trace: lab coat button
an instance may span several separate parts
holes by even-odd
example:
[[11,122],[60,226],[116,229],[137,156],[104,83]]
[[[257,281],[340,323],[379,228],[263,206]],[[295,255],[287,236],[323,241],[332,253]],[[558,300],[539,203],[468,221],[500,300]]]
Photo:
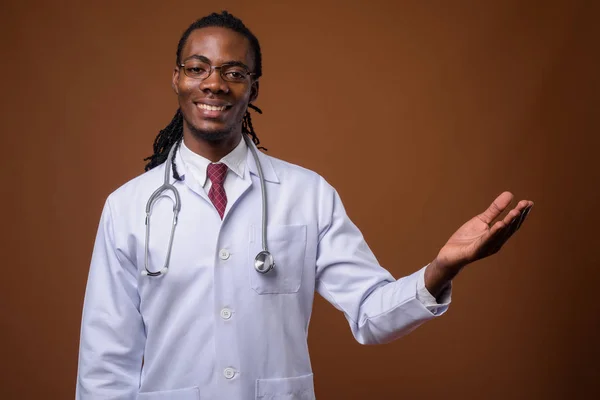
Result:
[[221,249],[219,253],[219,257],[223,260],[225,260],[229,259],[230,255],[230,253],[229,251],[225,249]]
[[224,375],[226,379],[231,379],[235,376],[235,372],[237,372],[232,368],[228,368],[230,367],[224,369]]
[[230,309],[226,308],[225,308],[221,310],[220,314],[223,319],[226,320],[230,319],[232,315],[232,311]]

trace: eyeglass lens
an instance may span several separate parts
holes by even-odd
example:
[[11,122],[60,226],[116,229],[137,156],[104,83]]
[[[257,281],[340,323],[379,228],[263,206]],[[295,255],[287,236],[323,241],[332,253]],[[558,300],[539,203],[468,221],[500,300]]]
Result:
[[244,67],[237,65],[233,65],[225,64],[219,67],[213,67],[208,63],[198,60],[188,60],[183,64],[184,73],[189,77],[197,79],[205,79],[210,75],[213,68],[220,70],[221,75],[224,80],[232,82],[243,82],[248,77],[249,73]]

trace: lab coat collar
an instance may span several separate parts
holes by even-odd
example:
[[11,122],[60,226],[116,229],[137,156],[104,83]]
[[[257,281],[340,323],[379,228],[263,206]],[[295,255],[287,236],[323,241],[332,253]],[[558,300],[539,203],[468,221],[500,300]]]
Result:
[[[182,152],[178,151],[177,151],[175,155],[175,162],[177,170],[177,171],[182,180],[185,180],[185,178],[187,171],[185,163],[182,158],[180,153]],[[171,178],[173,175],[173,171],[171,171]]]
[[[265,181],[273,183],[278,183],[280,182],[277,175],[272,163],[269,157],[256,148],[253,142],[249,145],[253,146],[257,153],[259,161],[261,165]],[[251,149],[247,149],[247,163],[250,173],[259,176],[257,166]]]

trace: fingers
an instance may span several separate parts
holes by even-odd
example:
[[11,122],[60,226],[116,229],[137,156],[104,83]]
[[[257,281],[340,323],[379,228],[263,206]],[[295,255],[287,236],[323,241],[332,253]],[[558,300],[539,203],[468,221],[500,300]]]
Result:
[[494,224],[490,230],[490,235],[487,241],[486,247],[483,252],[486,253],[482,256],[488,256],[496,253],[502,246],[504,242],[504,238],[509,227],[504,221],[499,221]]
[[533,202],[524,200],[519,203],[516,208],[510,211],[503,220],[495,223],[490,230],[489,247],[489,254],[493,254],[500,250],[500,249],[506,242],[523,224],[530,212],[533,206]]
[[519,228],[522,224],[526,218],[530,211],[533,206],[533,202],[525,200],[519,202],[518,206],[508,214],[512,214],[516,210],[515,216],[511,216],[511,221],[513,218],[517,220],[515,230]]
[[509,192],[504,192],[498,196],[492,203],[479,217],[482,221],[489,225],[503,212],[510,203],[514,196]]
[[531,204],[527,206],[527,207],[522,213],[520,220],[516,229],[518,230],[529,214],[533,206],[533,202],[531,202]]
[[507,213],[503,220],[507,225],[511,223],[515,218],[519,218],[524,210],[527,208],[530,202],[526,200],[523,200],[518,203],[516,207]]
[[514,234],[521,226],[525,220],[530,211],[533,206],[533,202],[525,200],[520,201],[516,208],[512,210],[505,218],[505,221],[508,225],[506,229],[506,235],[503,241],[504,242]]
[[514,232],[514,228],[516,225],[517,218],[513,218],[508,224],[503,221],[499,221],[493,226],[492,231],[493,232],[490,238],[489,251],[489,255],[494,254],[499,251],[504,244],[510,237]]
[[502,235],[501,245],[503,245],[514,233],[516,231],[521,214],[519,213],[512,219],[505,230],[503,237]]

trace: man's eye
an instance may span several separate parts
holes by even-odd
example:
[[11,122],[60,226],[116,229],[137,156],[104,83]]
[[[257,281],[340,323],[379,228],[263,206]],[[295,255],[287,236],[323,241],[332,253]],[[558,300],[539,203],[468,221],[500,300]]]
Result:
[[193,67],[188,67],[186,68],[187,72],[195,75],[199,75],[204,73],[207,71],[204,68],[196,66],[191,66]]
[[225,74],[229,77],[233,79],[242,79],[245,77],[244,73],[237,71],[229,71]]

